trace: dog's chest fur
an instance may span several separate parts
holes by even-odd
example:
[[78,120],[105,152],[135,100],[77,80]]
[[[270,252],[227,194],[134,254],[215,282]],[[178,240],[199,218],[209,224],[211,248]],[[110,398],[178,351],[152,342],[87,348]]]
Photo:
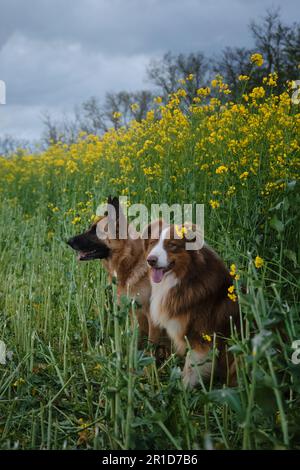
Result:
[[160,283],[152,283],[152,291],[150,308],[150,312],[153,323],[161,328],[165,328],[168,334],[178,348],[182,334],[182,325],[179,319],[172,317],[171,312],[168,312],[166,305],[166,301],[171,289],[177,285],[179,281],[173,273],[169,273],[169,274],[165,276]]

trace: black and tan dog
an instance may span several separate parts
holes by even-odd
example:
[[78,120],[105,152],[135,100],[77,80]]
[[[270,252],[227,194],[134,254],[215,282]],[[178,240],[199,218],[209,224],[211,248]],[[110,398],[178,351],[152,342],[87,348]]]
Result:
[[127,222],[125,216],[119,203],[119,199],[108,197],[108,207],[112,207],[116,210],[106,212],[104,216],[99,218],[87,231],[72,238],[66,242],[77,252],[79,261],[102,260],[105,267],[109,275],[110,281],[114,276],[117,280],[117,296],[126,295],[136,300],[141,307],[136,309],[137,317],[139,325],[140,345],[143,344],[142,339],[147,337],[149,342],[157,345],[157,358],[160,359],[166,354],[168,341],[165,334],[159,327],[154,325],[151,319],[149,310],[150,306],[151,286],[148,275],[148,271],[143,249],[143,241],[138,237],[134,236],[129,225],[125,238],[120,238],[120,227],[122,222],[127,228]]

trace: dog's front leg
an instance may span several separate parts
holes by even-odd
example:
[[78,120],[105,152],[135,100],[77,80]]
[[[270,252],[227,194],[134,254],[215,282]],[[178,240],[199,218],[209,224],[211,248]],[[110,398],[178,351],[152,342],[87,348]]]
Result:
[[209,347],[205,347],[197,346],[197,347],[187,352],[185,363],[183,371],[182,376],[183,383],[186,388],[192,388],[199,383],[201,377],[203,381],[207,381],[211,375],[212,369],[212,365],[211,361],[208,357]]
[[164,362],[169,355],[171,350],[171,344],[170,340],[167,335],[166,331],[155,325],[152,320],[150,314],[148,316],[148,343],[155,345],[155,354],[156,364],[159,365]]
[[153,323],[151,318],[150,315],[147,316],[148,320],[148,339],[150,343],[157,344],[159,343],[159,339],[161,334],[161,329]]

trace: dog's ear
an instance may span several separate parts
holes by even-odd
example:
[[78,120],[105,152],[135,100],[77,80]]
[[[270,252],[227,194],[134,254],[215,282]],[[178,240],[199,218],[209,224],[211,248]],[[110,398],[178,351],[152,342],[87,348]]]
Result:
[[110,206],[114,207],[116,214],[116,218],[120,217],[119,216],[119,212],[120,206],[118,197],[112,197],[110,194],[108,197],[107,204]]
[[116,237],[122,239],[127,239],[127,233],[128,229],[127,224],[127,220],[121,205],[118,197],[108,196],[108,221],[110,228],[110,232],[115,234]]
[[198,226],[197,225],[190,222],[185,222],[182,227],[182,228],[186,242],[186,249],[190,251],[191,250],[195,251],[194,250],[198,251],[201,250],[204,244],[204,237],[203,230]]
[[151,224],[146,225],[143,230],[141,235],[141,239],[145,241],[148,241],[151,237],[151,228],[153,223],[149,223]]
[[117,197],[113,197],[111,202],[116,211],[117,217],[117,218],[119,217],[119,213],[121,209],[120,203],[119,202],[119,198]]
[[151,232],[151,224],[148,224],[143,230],[141,237],[143,241],[144,250],[147,251],[150,242]]
[[119,211],[120,207],[118,198],[117,197],[113,197],[110,195],[109,194],[107,201],[107,215],[109,219],[110,220],[116,222],[119,218]]

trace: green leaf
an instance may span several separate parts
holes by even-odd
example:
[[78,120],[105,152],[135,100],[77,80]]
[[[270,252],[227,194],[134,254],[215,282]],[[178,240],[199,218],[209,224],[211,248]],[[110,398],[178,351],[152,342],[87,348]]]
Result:
[[236,412],[239,417],[242,418],[243,410],[240,398],[237,391],[233,389],[228,388],[224,388],[220,390],[214,390],[210,392],[207,394],[209,399],[214,402],[220,404],[227,404],[232,410]]
[[239,354],[243,354],[244,353],[244,349],[238,344],[236,345],[231,346],[228,348],[228,352],[229,351],[237,355]]
[[280,221],[276,215],[274,215],[271,220],[270,223],[270,227],[277,231],[278,233],[282,233],[284,229],[284,224]]
[[293,262],[294,267],[297,267],[297,257],[295,252],[291,250],[287,249],[284,249],[284,254],[287,258]]
[[261,386],[262,387],[258,387],[255,391],[255,399],[258,405],[265,416],[275,416],[276,411],[277,409],[277,405],[275,397],[273,391],[269,387],[265,387]]

